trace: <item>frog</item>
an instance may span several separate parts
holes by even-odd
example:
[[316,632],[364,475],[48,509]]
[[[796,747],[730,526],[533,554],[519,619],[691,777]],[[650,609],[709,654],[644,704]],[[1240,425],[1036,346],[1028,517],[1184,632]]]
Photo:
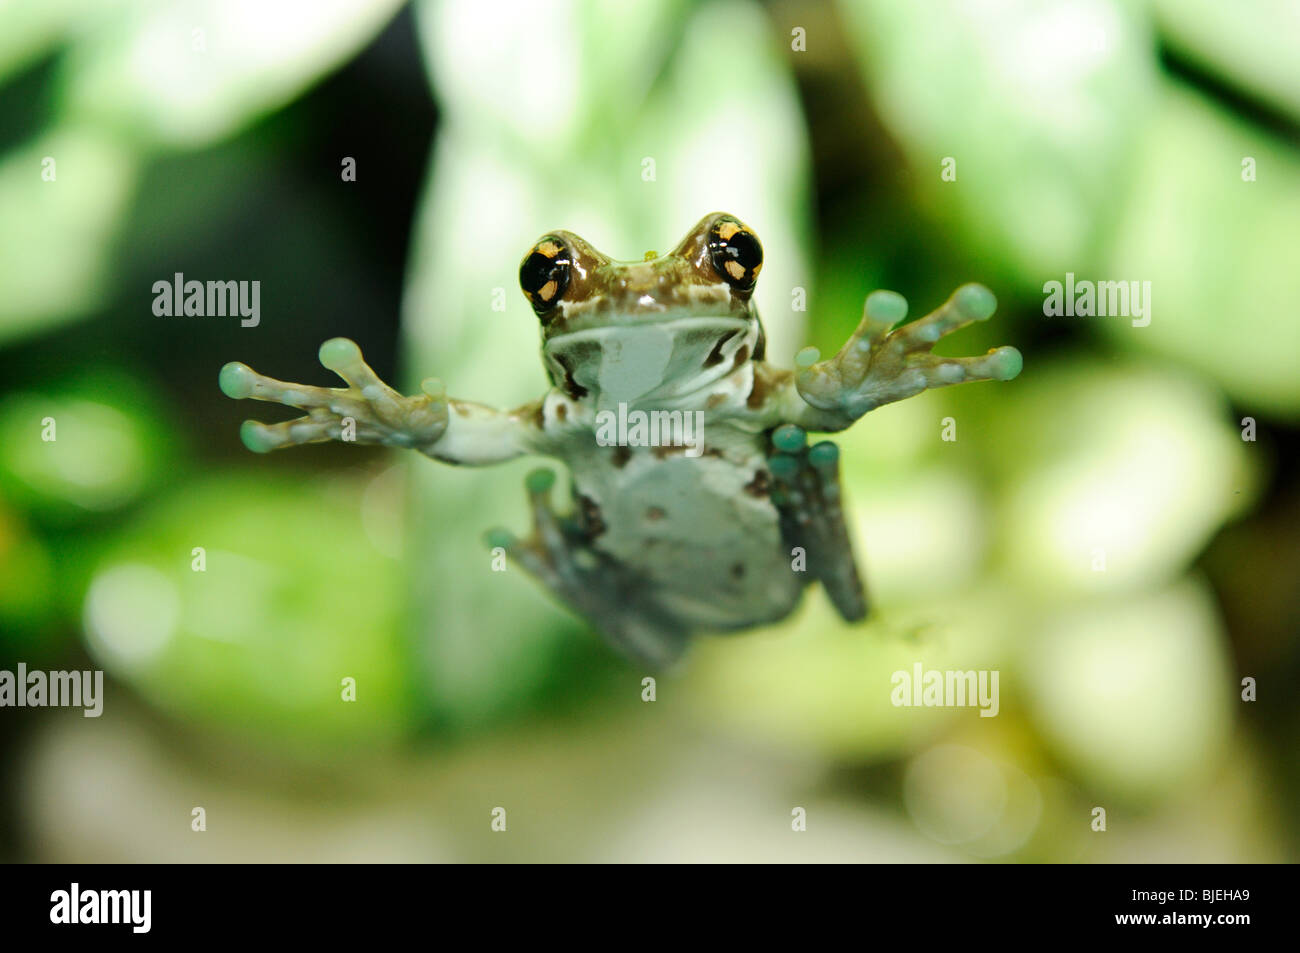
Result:
[[[488,466],[532,454],[568,468],[570,504],[556,507],[554,465],[531,470],[523,481],[532,525],[524,536],[499,527],[485,533],[488,546],[533,577],[632,661],[654,668],[672,668],[697,638],[769,627],[792,615],[809,585],[818,582],[836,611],[849,624],[867,618],[869,602],[846,519],[838,444],[808,435],[843,432],[871,410],[931,389],[967,382],[1013,380],[1024,366],[1019,350],[1005,345],[971,357],[941,357],[931,352],[941,337],[994,315],[997,299],[983,284],[965,283],[931,313],[907,323],[908,301],[895,291],[875,290],[866,296],[860,322],[837,353],[824,359],[816,348],[804,347],[788,369],[770,363],[754,293],[765,258],[756,232],[733,214],[718,211],[704,216],[668,254],[647,253],[641,260],[614,260],[571,231],[554,230],[537,240],[519,263],[519,285],[537,320],[548,387],[539,399],[506,411],[449,396],[438,378],[425,378],[417,395],[403,395],[379,378],[350,338],[333,338],[319,347],[319,363],[342,378],[345,388],[285,383],[235,361],[220,369],[219,386],[228,397],[272,402],[305,411],[305,416],[272,425],[248,419],[239,429],[243,444],[256,453],[331,440],[411,449],[446,465]],[[609,422],[639,414],[662,414],[674,425],[645,440],[645,428],[626,427],[615,440]],[[688,421],[697,421],[693,440],[685,440]]]

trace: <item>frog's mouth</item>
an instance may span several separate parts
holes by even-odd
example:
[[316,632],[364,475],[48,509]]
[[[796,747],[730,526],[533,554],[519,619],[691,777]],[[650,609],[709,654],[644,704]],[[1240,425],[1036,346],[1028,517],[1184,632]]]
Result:
[[593,398],[598,409],[615,409],[619,403],[647,405],[668,403],[693,394],[732,372],[753,354],[758,334],[758,321],[739,317],[689,316],[670,320],[606,326],[564,333],[548,338],[543,347],[543,356],[555,382],[579,400]]

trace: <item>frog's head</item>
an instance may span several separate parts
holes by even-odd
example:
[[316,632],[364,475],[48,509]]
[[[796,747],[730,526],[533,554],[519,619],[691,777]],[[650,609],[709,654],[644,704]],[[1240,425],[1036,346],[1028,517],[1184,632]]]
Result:
[[520,286],[541,321],[544,360],[552,380],[576,399],[592,399],[599,407],[666,402],[700,391],[750,359],[763,357],[764,334],[752,297],[762,260],[762,248],[756,235],[733,215],[715,213],[705,216],[671,253],[637,262],[614,261],[571,232],[555,231],[541,238],[525,256],[520,267]]

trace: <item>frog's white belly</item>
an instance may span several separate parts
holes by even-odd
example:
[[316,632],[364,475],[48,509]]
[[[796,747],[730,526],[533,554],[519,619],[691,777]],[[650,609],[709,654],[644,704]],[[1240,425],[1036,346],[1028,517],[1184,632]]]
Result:
[[778,514],[767,493],[763,437],[727,428],[727,434],[715,433],[704,456],[688,457],[681,449],[609,448],[573,472],[575,491],[587,500],[579,503],[603,524],[591,544],[630,570],[645,577],[658,603],[688,625],[718,629],[748,626],[782,618],[796,605],[805,580],[791,569],[791,557],[782,541]]

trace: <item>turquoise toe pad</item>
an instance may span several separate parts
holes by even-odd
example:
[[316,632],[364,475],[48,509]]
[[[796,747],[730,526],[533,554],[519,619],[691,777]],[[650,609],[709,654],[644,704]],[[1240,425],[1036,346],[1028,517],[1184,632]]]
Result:
[[1015,347],[1005,346],[993,351],[993,372],[997,380],[1008,381],[1017,377],[1023,368],[1023,356]]
[[785,424],[773,431],[772,438],[773,445],[779,450],[788,453],[796,453],[805,447],[807,435],[803,429],[793,424]]
[[544,493],[552,488],[556,479],[555,471],[547,468],[538,468],[529,472],[524,480],[527,491],[534,494]]
[[985,285],[971,283],[963,286],[956,292],[956,302],[963,315],[974,320],[986,320],[995,312],[997,305],[996,297]]
[[256,453],[266,453],[275,448],[275,442],[264,425],[257,421],[247,420],[240,426],[240,438],[247,449]]
[[360,360],[361,356],[359,347],[351,339],[339,337],[331,339],[322,344],[319,350],[319,359],[321,364],[330,369],[342,368],[354,364]]
[[877,290],[868,295],[865,304],[865,309],[870,317],[881,322],[896,323],[904,319],[908,312],[908,302],[903,296],[895,292],[884,290]]
[[219,381],[220,388],[226,396],[236,399],[241,399],[249,397],[253,391],[254,381],[254,373],[248,366],[238,362],[232,362],[227,364],[220,370]]

